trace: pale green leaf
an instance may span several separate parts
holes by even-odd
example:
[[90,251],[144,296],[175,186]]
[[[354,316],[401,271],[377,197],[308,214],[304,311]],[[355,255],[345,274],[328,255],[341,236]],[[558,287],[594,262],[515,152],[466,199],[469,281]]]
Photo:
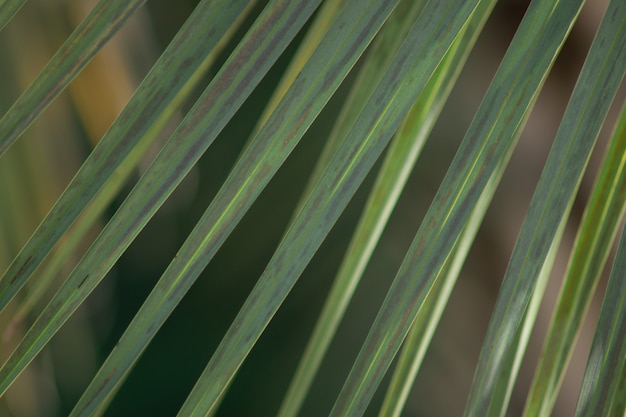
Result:
[[[536,287],[531,297],[527,308],[522,317],[521,324],[513,338],[513,347],[508,353],[502,364],[503,368],[508,370],[508,372],[503,372],[499,375],[498,380],[494,385],[495,388],[493,393],[491,402],[486,417],[500,417],[505,415],[513,390],[517,377],[517,372],[522,362],[543,297],[544,291],[548,282],[558,247],[559,241],[555,240],[549,250],[544,263],[538,275],[537,280]],[[558,234],[560,235],[566,224],[565,218],[562,220]]]
[[497,174],[487,185],[468,221],[467,225],[455,246],[450,257],[447,261],[420,309],[405,340],[378,417],[400,417],[402,411],[408,397],[409,393],[435,331],[461,270],[464,261],[469,251],[496,189],[497,179],[502,175],[505,165],[501,165]]
[[386,23],[380,37],[376,38],[369,54],[366,62],[360,70],[355,80],[352,88],[335,122],[332,130],[328,136],[325,146],[309,178],[296,208],[293,212],[294,216],[298,214],[314,186],[328,166],[339,146],[346,137],[350,129],[370,97],[389,61],[410,29],[410,25],[422,11],[426,2],[425,0],[412,0],[410,1],[401,1]]
[[515,347],[514,339],[537,284],[537,280],[551,246],[560,239],[562,224],[568,213],[600,129],[626,70],[626,49],[622,48],[626,41],[626,3],[618,0],[610,3],[569,102],[516,244],[499,294],[479,360],[465,414],[467,416],[485,416],[498,386],[497,382],[506,374],[516,375],[517,370],[507,366],[506,358]]
[[530,391],[526,401],[525,416],[545,416],[550,415],[574,347],[574,343],[580,331],[585,314],[588,309],[610,251],[611,244],[614,240],[626,208],[626,106],[624,106],[611,140],[578,231],[560,294],[553,315]]
[[331,25],[348,0],[333,0],[335,1],[323,2],[316,14],[314,20],[309,27],[306,35],[299,45],[298,49],[292,58],[281,79],[275,88],[273,93],[257,123],[256,129],[251,139],[256,135],[261,127],[266,123],[294,81],[321,41]]
[[569,5],[553,10],[549,4],[534,2],[530,7],[516,34],[432,204],[427,213],[391,287],[336,403],[332,415],[356,415],[366,406],[398,350],[436,278],[440,273],[486,185],[494,177],[498,167],[506,164],[520,133],[520,129],[537,94],[580,6]]
[[626,233],[622,232],[622,235],[602,306],[590,352],[576,412],[576,417],[593,417],[598,416],[621,417],[626,413],[626,401],[624,384],[626,377],[626,283],[624,272],[626,268]]

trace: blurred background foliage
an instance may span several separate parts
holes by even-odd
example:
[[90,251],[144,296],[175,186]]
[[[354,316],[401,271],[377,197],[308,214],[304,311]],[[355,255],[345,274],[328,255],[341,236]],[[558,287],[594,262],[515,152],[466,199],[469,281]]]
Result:
[[[0,405],[0,415],[27,417],[67,415],[225,179],[237,159],[303,34],[288,48],[203,157],[86,302],[4,396]],[[149,346],[106,412],[106,416],[174,416],[276,248],[354,77],[350,76],[324,111]],[[494,301],[515,240],[563,112],[607,2],[598,0],[587,2],[542,91],[467,260],[416,381],[405,410],[405,416],[454,416],[462,413]],[[151,0],[136,13],[0,161],[0,270],[4,270],[15,256],[194,7],[195,0]],[[302,416],[323,416],[331,407],[392,280],[528,4],[522,0],[498,2],[445,107],[383,235],[303,407]],[[219,410],[221,416],[272,415],[276,412],[335,275],[374,178],[371,172],[236,376]],[[94,5],[94,0],[30,0],[0,33],[0,112],[4,113]],[[576,230],[619,106],[613,106],[576,199],[553,271],[510,406],[510,416],[520,415]],[[553,415],[573,416],[605,279],[603,279],[578,343]],[[162,135],[164,140],[231,51],[264,4],[260,0],[198,87]],[[15,302],[0,317],[0,329],[5,333],[0,355],[4,361],[26,329],[30,318],[18,324],[11,320]],[[113,213],[163,142],[158,140],[104,218]],[[59,276],[66,276],[102,226],[97,224],[66,265],[61,266]],[[369,408],[374,416],[385,391],[380,389]],[[615,104],[625,101],[623,85]],[[44,301],[39,301],[33,315],[42,309]],[[28,284],[18,299],[29,293]]]

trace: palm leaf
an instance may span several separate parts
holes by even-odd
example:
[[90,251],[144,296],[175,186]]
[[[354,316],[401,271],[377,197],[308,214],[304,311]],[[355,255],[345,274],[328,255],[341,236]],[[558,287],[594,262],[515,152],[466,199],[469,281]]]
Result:
[[[549,13],[554,5],[533,1],[502,63],[429,210],[390,289],[333,410],[333,415],[341,415],[356,407],[363,409],[370,399],[400,346],[426,296],[442,268],[461,232],[465,222],[497,167],[506,163],[518,136],[520,128],[546,75],[579,7],[561,4],[565,9]],[[550,32],[536,29],[550,27]],[[520,71],[527,75],[523,79],[519,77]],[[371,388],[367,390],[362,389],[363,384]]]
[[[355,43],[353,48],[348,49],[349,59],[331,59],[323,54],[314,54],[264,127],[250,145],[216,197],[179,252],[177,256],[154,289],[121,340],[116,351],[103,366],[87,395],[105,395],[108,389],[101,384],[113,384],[117,378],[116,373],[123,375],[128,369],[129,361],[134,361],[216,251],[246,209],[246,201],[254,201],[249,196],[253,193],[259,193],[281,162],[276,153],[271,154],[266,150],[285,145],[291,138],[293,147],[316,115],[315,108],[320,109],[337,86],[341,76],[331,85],[325,83],[326,77],[319,76],[330,73],[346,73],[367,44],[368,37],[363,35],[364,31],[370,31],[370,39],[376,31],[375,21],[383,22],[385,11],[392,9],[389,5],[378,7],[365,7],[362,19],[353,19],[355,9],[350,9],[337,19],[352,20],[352,25],[340,25],[339,33],[329,32],[323,42],[334,44],[340,39]],[[318,67],[327,63],[340,63],[338,68],[321,72]],[[310,109],[311,113],[308,120],[300,118],[303,108]],[[283,159],[288,155],[289,148],[285,147]],[[148,332],[144,331],[145,323],[150,323]],[[294,102],[301,102],[301,107],[293,107]],[[324,48],[324,53],[331,52],[330,48]],[[300,131],[299,135],[293,135],[293,131]],[[351,6],[356,7],[356,1]],[[80,407],[77,412],[83,411]]]
[[623,107],[617,126],[605,155],[605,161],[599,174],[583,218],[572,253],[563,285],[544,345],[543,350],[526,403],[525,415],[532,416],[549,414],[555,401],[576,339],[581,327],[583,318],[591,303],[591,299],[601,277],[601,273],[609,255],[610,247],[617,233],[626,208],[625,164],[626,140],[626,107]]
[[[225,383],[216,383],[231,377],[282,302],[302,271],[364,177],[386,145],[419,92],[424,86],[450,46],[460,28],[465,24],[476,4],[466,2],[453,14],[449,12],[453,4],[430,2],[416,21],[394,58],[353,128],[331,162],[325,174],[319,181],[281,243],[231,327],[181,410],[181,415],[193,415],[202,414],[211,408]],[[398,104],[392,107],[385,105],[392,99]],[[373,121],[370,114],[379,115]],[[362,142],[356,138],[368,139]]]
[[[31,161],[32,143],[19,137],[40,134],[48,142],[55,139],[43,129],[26,130],[144,2],[99,1],[34,80],[0,120],[0,263],[8,266],[0,278],[0,322],[17,345],[0,346],[0,356],[13,351],[0,369],[0,391],[5,395],[1,414],[22,416],[14,404],[28,378],[18,378],[95,289],[137,237],[204,153],[217,159],[224,143],[240,156],[210,201],[196,201],[193,211],[206,209],[200,220],[184,219],[189,233],[131,322],[116,330],[115,345],[95,375],[68,399],[59,413],[73,415],[121,415],[118,407],[107,410],[117,393],[132,397],[132,373],[146,350],[159,349],[159,336],[194,283],[231,253],[246,264],[250,256],[238,246],[240,231],[257,222],[256,209],[290,171],[292,162],[313,142],[322,155],[307,157],[313,168],[291,215],[275,225],[276,239],[255,275],[256,283],[236,315],[223,319],[211,313],[201,320],[229,329],[203,355],[211,358],[192,388],[189,380],[175,406],[181,416],[230,415],[233,401],[270,392],[279,416],[321,414],[308,409],[305,400],[317,401],[325,364],[337,355],[331,343],[348,308],[360,302],[357,290],[367,286],[367,267],[383,237],[383,232],[421,151],[440,147],[430,133],[496,1],[280,0],[201,0],[26,244],[18,249],[34,226],[36,194],[42,191],[22,161]],[[328,390],[318,408],[334,406],[329,415],[401,415],[441,319],[484,218],[488,218],[492,199],[540,91],[582,8],[584,0],[532,0],[488,90],[399,268],[357,357],[341,356],[339,360],[353,366],[339,393]],[[626,71],[624,1],[611,0],[565,111],[507,268],[478,363],[465,414],[480,416],[505,415],[533,329],[574,199],[601,128]],[[624,214],[624,107],[582,222],[525,411],[526,415],[544,415],[552,410],[574,343]],[[304,273],[316,254],[323,257],[332,230],[349,204],[358,202],[368,189],[360,185],[379,171],[342,262],[307,348],[285,394],[282,385],[292,372],[293,354],[282,356],[270,383],[241,392],[250,371],[273,337],[272,351],[297,351],[267,328],[293,310],[280,311],[295,286],[313,285]],[[624,243],[622,236],[598,322],[576,415],[624,415]],[[158,137],[167,138],[159,153],[116,210],[110,207]],[[103,230],[68,274],[64,268],[95,222],[112,212]],[[22,329],[57,275],[61,286],[24,335]],[[368,409],[376,392],[383,394],[384,377],[402,347],[381,410]],[[0,30],[26,1],[0,0]],[[159,372],[187,364],[179,349],[157,367]],[[227,138],[230,127],[247,114],[246,138]],[[175,113],[189,108],[185,117],[166,135]],[[221,293],[216,277],[209,276],[210,297]],[[0,66],[0,82],[14,65],[6,59]],[[320,135],[318,126],[334,118],[334,127]],[[196,339],[176,339],[186,350]],[[455,123],[449,112],[438,124]],[[199,321],[196,310],[184,320]],[[165,404],[165,397],[150,399],[154,404]],[[237,274],[232,285],[246,285]],[[416,165],[433,163],[422,157]],[[150,11],[163,6],[147,3]]]
[[495,391],[496,385],[492,383],[503,373],[516,374],[517,368],[506,367],[502,360],[514,345],[512,338],[521,323],[541,271],[551,248],[560,238],[566,218],[601,126],[626,70],[626,52],[621,46],[626,40],[626,7],[623,2],[613,1],[609,6],[570,100],[521,231],[508,267],[484,344],[466,411],[467,415],[484,416],[492,397],[485,394]]
[[[146,0],[102,0],[67,40],[42,71],[40,75],[22,95],[0,121],[0,156],[4,153],[8,148],[23,132],[28,126],[88,63],[95,54],[135,11],[143,4]],[[21,7],[20,2],[10,1],[2,8],[8,8],[7,19]]]
[[2,29],[6,23],[10,21],[11,19],[19,10],[26,2],[26,0],[3,0],[0,4],[0,29]]
[[[66,190],[0,279],[0,310],[4,308],[28,279],[63,234],[114,173],[121,164],[127,173],[131,171],[152,139],[175,110],[208,65],[213,48],[241,11],[247,2],[243,1],[230,2],[222,1],[214,3],[205,0],[196,10],[146,78],[123,111],[90,155]],[[99,204],[106,205],[109,197]],[[203,25],[215,21],[215,25]],[[125,174],[117,173],[122,178],[121,183]],[[141,143],[143,136],[148,137]]]
[[623,276],[626,266],[626,233],[622,233],[622,237],[605,296],[595,336],[593,341],[576,412],[576,416],[594,416],[598,415],[615,416],[622,416],[626,411],[626,402],[624,398],[624,385],[626,370],[626,323],[626,281]]
[[[316,6],[310,2],[301,9],[298,4],[277,1],[268,6],[266,13],[258,18],[256,24],[215,78],[177,129],[117,213],[75,268],[0,371],[0,392],[4,391],[102,279],[117,259],[210,144],[261,78],[263,74],[280,54],[308,17],[305,11],[312,13]],[[255,71],[239,77],[232,79],[235,69],[255,67]],[[143,205],[144,210],[136,210]]]
[[[354,233],[310,340],[286,394],[279,415],[294,415],[301,405],[325,353],[378,241],[422,148],[455,81],[463,62],[467,57],[487,14],[477,11],[466,29],[455,42],[412,107],[390,146],[358,225]],[[309,181],[309,186],[314,184],[328,164],[327,157],[334,154],[338,145],[343,141],[341,137],[346,125],[350,125],[350,114],[363,100],[357,99],[375,83],[366,81],[378,71],[380,77],[385,69],[379,67],[386,55],[396,51],[410,27],[413,13],[419,14],[425,5],[420,2],[409,1],[400,3],[381,32],[361,73],[354,92],[349,96],[347,111],[339,117],[325,149]],[[481,3],[481,7],[491,7],[494,3]],[[394,39],[397,44],[391,49]],[[425,344],[427,339],[419,337]],[[393,404],[401,403],[394,400]]]
[[[137,119],[120,117],[105,138],[119,133],[117,126],[134,122],[134,128],[127,130],[131,136],[132,148],[125,159],[110,163],[119,165],[108,178],[100,177],[103,182],[100,187],[87,190],[81,183],[95,180],[95,178],[81,178],[93,173],[82,169],[47,218],[64,211],[66,221],[54,228],[56,234],[42,236],[37,232],[22,252],[31,252],[36,246],[38,254],[44,253],[62,233],[66,227],[70,228],[59,243],[19,306],[9,330],[18,325],[41,299],[68,259],[82,242],[87,234],[121,190],[161,131],[163,126],[191,93],[201,77],[233,34],[239,22],[249,13],[255,1],[205,1],[197,7],[164,54],[138,90],[125,112],[131,111],[133,105],[145,100],[162,101],[162,109],[147,107]],[[81,214],[70,227],[71,218],[67,211],[73,209]],[[183,43],[193,42],[194,38],[202,41],[194,48],[181,48]],[[159,93],[154,84],[157,78],[162,83],[159,90],[166,93],[161,99],[154,96]],[[219,25],[199,25],[211,21],[219,22]],[[173,66],[173,62],[183,62],[185,67]],[[83,198],[69,201],[80,192]],[[92,200],[87,203],[89,197],[86,192],[93,194]],[[141,126],[151,126],[143,133]],[[45,221],[39,229],[45,232]],[[20,265],[19,256],[13,264]],[[174,96],[170,95],[169,91],[179,92]],[[28,267],[21,271],[26,274]]]

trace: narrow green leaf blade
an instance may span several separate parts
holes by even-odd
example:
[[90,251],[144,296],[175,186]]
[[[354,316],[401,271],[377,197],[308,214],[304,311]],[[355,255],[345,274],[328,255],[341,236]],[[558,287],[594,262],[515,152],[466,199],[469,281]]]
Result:
[[[492,399],[486,417],[500,417],[505,414],[517,379],[517,372],[524,356],[543,297],[544,290],[547,285],[560,241],[556,238],[552,243],[545,261],[537,278],[536,288],[531,297],[527,307],[523,314],[521,323],[512,339],[513,341],[513,347],[507,354],[502,363],[503,368],[509,370],[508,372],[503,372],[498,376],[498,380],[494,385],[495,389],[492,395]],[[564,217],[557,233],[560,236],[567,222]]]
[[0,120],[0,157],[8,148],[50,103],[88,63],[97,52],[146,0],[101,0],[61,47],[48,63],[37,78],[21,96]]
[[269,3],[236,49],[170,138],[164,147],[99,236],[0,370],[0,392],[4,392],[17,376],[91,292],[156,211],[208,147],[291,41],[315,9],[318,3],[307,1],[276,0]]
[[626,377],[626,283],[624,272],[626,268],[626,233],[622,232],[622,235],[602,306],[583,381],[575,416],[580,417],[610,416],[621,417],[626,413],[626,401],[624,384]]
[[122,164],[122,170],[130,171],[142,153],[137,151],[148,143],[138,144],[144,136],[155,136],[159,127],[179,105],[190,89],[207,67],[211,59],[210,55],[218,42],[247,4],[248,0],[222,1],[203,0],[197,7],[137,90],[111,127],[89,156],[57,202],[0,279],[0,312],[7,305],[82,211]]
[[[476,13],[463,35],[456,40],[414,104],[390,146],[338,273],[317,321],[314,330],[285,396],[278,416],[286,417],[296,415],[303,401],[371,255],[424,144],[469,53],[485,19],[476,19],[487,14]],[[374,82],[359,82],[364,79],[379,78],[385,70],[380,64],[393,54],[423,8],[422,2],[410,1],[401,1],[388,20],[376,40],[354,88],[371,92]],[[340,117],[330,138],[339,136],[336,131],[345,130],[346,120],[352,120],[355,116]],[[361,108],[359,100],[354,103],[348,100],[344,109],[346,114]],[[349,96],[355,98],[364,94],[355,92]],[[315,182],[315,173],[309,182],[312,186]],[[399,39],[396,46],[393,39]],[[327,155],[335,154],[335,149]],[[328,161],[320,165],[327,166]],[[490,2],[491,7],[496,2]]]
[[[372,97],[333,161],[291,227],[206,368],[180,412],[179,416],[202,415],[211,408],[214,400],[239,367],[284,299],[359,185],[398,127],[419,93],[429,79],[476,5],[475,2],[434,2],[429,3],[425,10],[429,10],[428,18],[419,17],[394,58]],[[454,5],[458,6],[454,13],[450,13]]]
[[390,17],[381,31],[381,35],[375,39],[366,62],[360,70],[355,80],[352,88],[341,110],[327,139],[326,143],[304,188],[300,199],[293,213],[294,217],[300,211],[311,191],[325,170],[362,110],[370,97],[379,81],[383,71],[411,27],[401,24],[403,18],[408,22],[413,22],[421,12],[426,4],[426,0],[414,0],[400,3]]
[[[356,287],[420,151],[442,107],[434,105],[436,87],[440,84],[443,71],[439,71],[437,76],[433,77],[409,112],[406,119],[392,143],[347,250],[332,287],[322,309],[312,334],[284,397],[278,415],[282,417],[297,416],[310,386]],[[341,112],[337,119],[294,213],[296,215],[305,203],[312,189],[328,165],[367,101],[384,72],[385,68],[382,64],[395,53],[426,2],[401,0],[381,30],[370,50]],[[436,103],[444,103],[443,99]]]
[[565,277],[528,396],[526,401],[524,417],[536,417],[550,415],[574,347],[574,343],[580,331],[583,319],[588,309],[610,251],[610,247],[619,229],[619,225],[626,209],[626,105],[622,110],[595,183],[576,238]]
[[[370,0],[370,4],[354,0],[338,19],[342,24],[335,25],[322,41],[322,45],[313,55],[266,124],[240,159],[220,191],[154,289],[101,369],[74,412],[80,414],[96,396],[106,395],[112,385],[121,380],[176,305],[255,199],[310,125],[356,61],[393,7],[388,1]],[[224,391],[227,381],[220,389]]]
[[[507,163],[522,126],[555,57],[581,5],[568,2],[566,7],[557,7],[554,2],[542,3],[533,2],[525,16],[483,101],[462,143],[389,291],[338,399],[331,415],[360,415],[392,361],[428,293],[450,254],[479,198],[498,167]],[[551,27],[549,34],[542,30],[546,26]]]
[[414,381],[455,284],[463,264],[469,251],[491,201],[500,177],[506,165],[502,164],[492,179],[487,185],[483,194],[480,198],[450,256],[433,285],[417,315],[405,340],[378,417],[400,417]]
[[[163,126],[192,90],[192,88],[221,51],[223,46],[230,40],[236,29],[252,8],[256,1],[231,1],[227,0],[213,1],[205,0],[192,15],[186,25],[181,28],[179,37],[186,42],[193,42],[195,38],[189,37],[188,28],[196,31],[198,27],[205,28],[195,39],[204,39],[202,51],[199,55],[186,53],[177,57],[176,62],[183,62],[187,59],[187,73],[173,72],[184,81],[186,76],[190,76],[183,86],[169,85],[175,91],[180,86],[178,93],[163,110],[157,119],[150,118],[144,122],[152,124],[136,143],[126,157],[104,182],[93,198],[65,234],[38,275],[36,281],[30,285],[28,293],[21,302],[7,330],[7,334],[31,312],[32,308],[41,298],[68,259],[123,187],[139,162],[161,131]],[[144,97],[138,91],[136,101]],[[206,30],[210,30],[213,35],[208,38]],[[175,41],[173,50],[179,50]],[[204,26],[200,26],[198,22],[203,22]],[[211,17],[219,24],[214,24]],[[188,71],[194,70],[193,75]]]
[[3,0],[0,3],[0,31],[4,27],[19,10],[26,2],[26,0]]
[[484,417],[488,410],[501,375],[508,373],[514,376],[518,370],[505,367],[504,360],[514,347],[514,336],[521,325],[522,319],[537,283],[537,278],[554,241],[560,238],[561,224],[568,213],[592,149],[612,100],[615,95],[626,70],[626,49],[622,48],[626,41],[626,3],[618,0],[610,3],[584,65],[560,126],[524,223],[505,276],[482,350],[465,413],[466,416]]
[[263,125],[267,122],[294,81],[315,50],[319,45],[324,36],[347,1],[348,0],[336,0],[322,3],[304,38],[299,45],[297,50],[283,74],[257,123],[255,131],[251,138],[253,138]]

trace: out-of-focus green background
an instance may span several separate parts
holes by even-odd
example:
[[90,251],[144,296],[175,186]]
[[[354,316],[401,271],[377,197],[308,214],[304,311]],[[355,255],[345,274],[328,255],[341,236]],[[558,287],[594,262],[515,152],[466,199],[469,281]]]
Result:
[[[116,265],[107,278],[5,396],[6,409],[16,416],[62,416],[68,413],[222,183],[239,154],[297,45],[291,46],[203,158]],[[275,249],[347,91],[346,84],[335,97],[148,348],[108,410],[106,416],[174,416]],[[150,0],[84,71],[0,161],[0,270],[4,269],[23,244],[195,5],[195,1]],[[576,77],[607,1],[589,1],[561,54],[532,115],[467,262],[414,387],[405,416],[455,416],[461,414],[497,290],[520,225]],[[302,416],[323,416],[330,410],[391,281],[455,151],[526,8],[527,0],[504,0],[499,2],[459,80],[379,245],[302,411]],[[275,414],[339,264],[372,181],[371,175],[317,254],[240,371],[218,414],[225,416],[262,416]],[[95,3],[91,0],[31,0],[0,33],[0,114],[5,112]],[[547,295],[510,408],[510,416],[519,415],[559,284],[558,273],[563,272],[574,231],[566,231],[566,242],[562,245]],[[572,416],[592,333],[585,327],[554,416]],[[29,323],[23,323],[11,333],[1,316],[0,331],[4,333],[0,354],[4,360]],[[572,225],[579,220],[593,178],[586,177],[573,210]],[[609,131],[603,132],[591,163],[591,173],[600,159]],[[225,58],[221,57],[206,77],[204,86]],[[370,409],[374,416],[382,397],[376,396]],[[225,57],[251,19],[224,51]],[[123,200],[123,194],[111,205],[111,213]],[[72,269],[71,263],[64,268],[61,279]],[[150,163],[147,157],[139,171]]]

